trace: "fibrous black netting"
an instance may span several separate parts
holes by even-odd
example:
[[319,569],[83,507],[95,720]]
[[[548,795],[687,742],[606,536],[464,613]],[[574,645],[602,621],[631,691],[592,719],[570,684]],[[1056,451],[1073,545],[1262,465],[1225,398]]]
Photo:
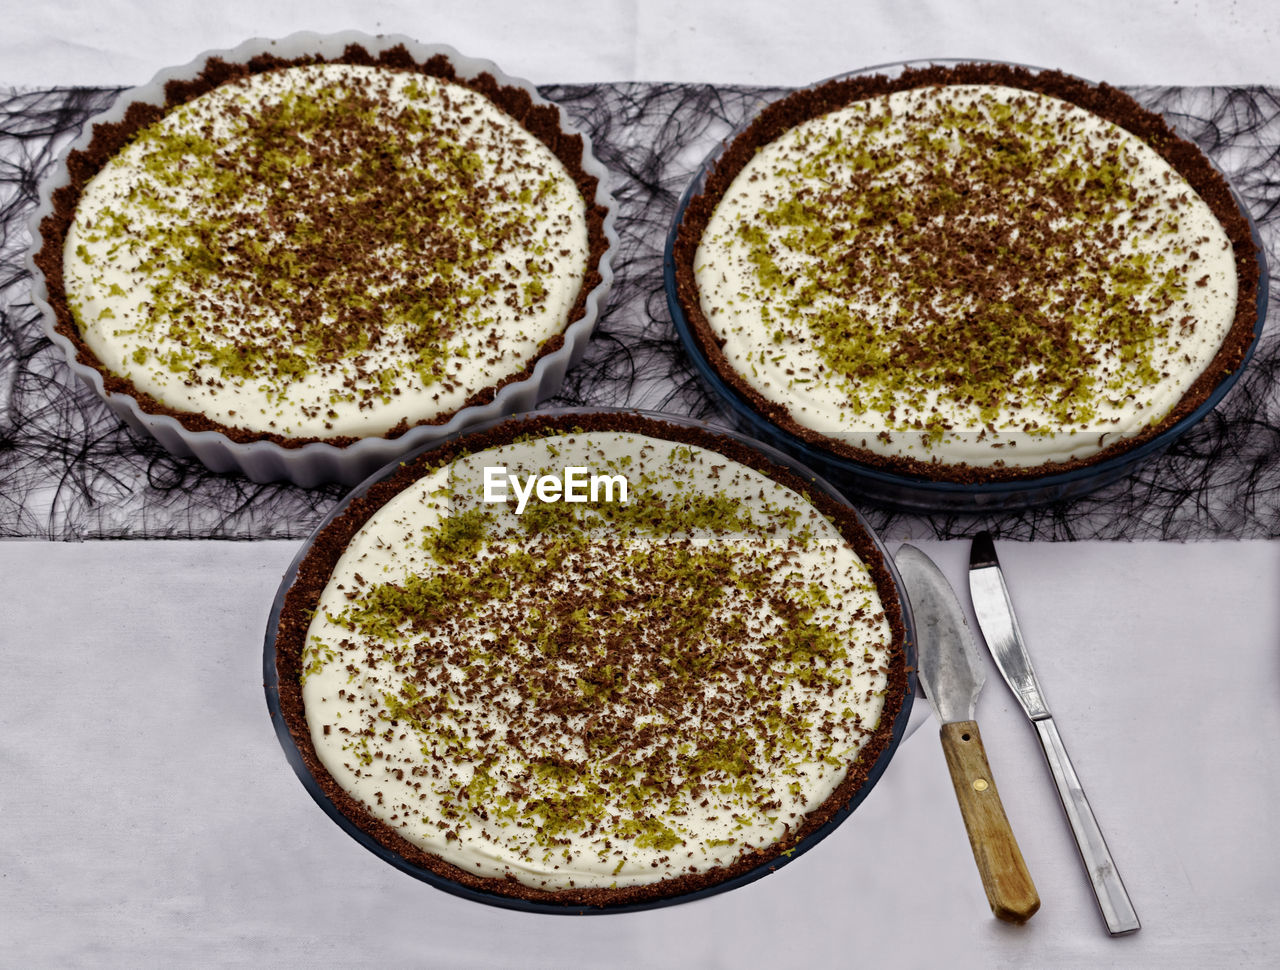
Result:
[[[92,538],[127,537],[298,538],[307,534],[343,494],[338,486],[310,490],[212,473],[194,460],[175,458],[150,439],[130,431],[88,388],[81,386],[40,330],[27,290],[27,225],[39,181],[87,118],[112,103],[118,90],[73,88],[0,93],[0,537]],[[668,313],[662,270],[664,245],[679,198],[705,156],[733,129],[784,90],[741,86],[625,83],[542,87],[544,96],[562,105],[576,124],[590,133],[596,154],[612,173],[621,244],[610,301],[583,359],[548,405],[633,406],[732,424],[728,411],[701,380],[686,357]],[[1272,282],[1268,324],[1247,371],[1217,409],[1162,454],[1145,462],[1132,475],[1082,498],[1026,510],[976,515],[898,513],[859,503],[885,539],[964,536],[984,527],[1003,537],[1027,539],[1199,539],[1280,537],[1280,286]],[[1164,115],[1221,168],[1255,220],[1272,266],[1280,245],[1280,89],[1144,87],[1129,89],[1142,103]]]

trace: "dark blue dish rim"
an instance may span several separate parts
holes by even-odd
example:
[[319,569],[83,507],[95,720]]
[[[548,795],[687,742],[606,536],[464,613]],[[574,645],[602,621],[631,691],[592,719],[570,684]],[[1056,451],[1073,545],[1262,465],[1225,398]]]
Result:
[[[275,733],[295,774],[319,807],[353,839],[387,864],[440,890],[465,899],[516,911],[562,915],[586,915],[646,911],[709,897],[747,885],[790,863],[820,843],[855,811],[883,775],[905,734],[917,688],[914,672],[916,660],[915,631],[909,603],[892,555],[872,528],[844,494],[793,457],[739,432],[702,421],[650,411],[616,408],[550,408],[495,419],[416,449],[373,474],[344,497],[304,542],[284,574],[270,612],[264,640],[263,675],[266,701]],[[696,428],[739,442],[800,477],[852,511],[885,562],[898,599],[905,632],[904,643],[907,683],[902,705],[893,722],[890,740],[868,773],[867,780],[827,822],[783,854],[739,875],[691,892],[635,903],[600,907],[527,900],[479,890],[454,881],[415,864],[383,846],[346,817],[326,795],[308,768],[282,714],[276,660],[276,634],[286,593],[293,584],[300,566],[321,531],[375,484],[395,473],[400,465],[465,436],[488,430],[501,424],[551,415],[617,414],[636,415],[671,424]]]

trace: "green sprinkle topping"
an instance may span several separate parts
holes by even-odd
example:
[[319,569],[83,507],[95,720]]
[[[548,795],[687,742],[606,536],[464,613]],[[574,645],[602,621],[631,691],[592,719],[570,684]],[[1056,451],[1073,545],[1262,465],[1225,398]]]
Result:
[[[75,253],[90,283],[112,298],[126,294],[106,273],[125,273],[150,287],[130,311],[138,339],[150,346],[153,366],[204,384],[247,384],[279,402],[293,386],[316,375],[339,375],[330,406],[342,402],[364,407],[389,403],[406,383],[451,389],[460,360],[494,354],[493,335],[502,314],[511,333],[544,331],[553,293],[564,294],[565,264],[545,255],[551,248],[573,250],[566,212],[583,212],[583,202],[548,150],[509,119],[505,125],[490,122],[468,98],[483,99],[422,77],[397,88],[405,73],[384,70],[334,79],[327,75],[253,94],[242,79],[175,108],[141,132],[107,167],[137,165],[79,224]],[[307,77],[312,68],[291,68],[257,78]],[[516,204],[515,196],[559,200],[549,206]],[[109,306],[94,314],[102,320],[115,314]],[[570,273],[585,271],[585,252]]]
[[[892,113],[884,100],[853,103],[832,130],[818,130],[826,118],[798,128],[762,152],[736,183],[749,190],[759,177],[770,179],[762,201],[737,206],[710,243],[725,249],[746,270],[744,288],[723,291],[724,303],[748,298],[759,311],[759,362],[779,364],[811,346],[826,373],[788,374],[791,387],[835,380],[847,396],[847,415],[882,414],[891,430],[927,432],[935,441],[951,428],[943,414],[972,413],[988,428],[1006,414],[1034,407],[1046,423],[1017,429],[1040,433],[1084,425],[1095,416],[1096,401],[1138,395],[1162,378],[1156,354],[1187,293],[1186,263],[1194,258],[1189,206],[1167,204],[1166,186],[1142,172],[1131,138],[1117,128],[1087,140],[1074,129],[1080,109],[1024,92],[1009,101],[935,97],[934,89],[913,90],[910,111]],[[1134,240],[1171,237],[1166,245],[1133,249]],[[709,264],[708,279],[722,269]]]
[[[604,457],[601,466],[629,468],[639,486],[629,503],[532,503],[520,516],[503,506],[468,504],[467,493],[431,496],[440,514],[425,517],[416,537],[408,524],[396,524],[414,566],[379,581],[356,578],[322,620],[329,630],[309,658],[307,677],[320,665],[378,683],[377,701],[342,743],[357,758],[372,749],[375,771],[412,772],[430,792],[450,833],[478,825],[529,860],[569,859],[582,838],[616,876],[663,853],[700,853],[795,827],[806,796],[821,777],[839,779],[880,717],[884,654],[870,645],[887,636],[874,585],[837,532],[811,506],[760,478],[709,480],[706,460],[682,445],[663,458],[661,474],[645,464]],[[563,441],[545,448],[572,464],[582,461]],[[455,489],[469,481],[456,464],[449,468]],[[421,753],[397,761],[383,749]],[[802,565],[810,559],[823,565],[815,575]]]

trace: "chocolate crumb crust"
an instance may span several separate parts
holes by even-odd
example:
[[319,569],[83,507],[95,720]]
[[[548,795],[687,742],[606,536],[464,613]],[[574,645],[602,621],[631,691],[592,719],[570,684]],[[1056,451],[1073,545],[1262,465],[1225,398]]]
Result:
[[[900,599],[883,556],[850,507],[738,441],[706,431],[629,414],[589,413],[512,418],[490,429],[456,438],[404,464],[357,496],[314,539],[283,598],[274,644],[280,712],[306,768],[328,800],[358,829],[407,862],[471,890],[553,906],[593,908],[632,906],[661,898],[688,894],[730,880],[788,854],[848,807],[852,797],[867,783],[872,768],[893,743],[893,725],[907,700],[909,685],[904,623]],[[540,889],[506,878],[476,876],[413,844],[371,814],[327,773],[313,746],[302,697],[303,656],[312,615],[340,557],[363,526],[386,502],[424,475],[466,455],[521,439],[596,431],[627,432],[707,449],[755,470],[803,496],[836,527],[870,571],[893,636],[885,661],[888,669],[882,714],[838,788],[782,839],[765,849],[742,855],[731,866],[683,874],[646,885],[605,888]]]
[[[52,192],[52,211],[40,224],[42,246],[33,260],[45,277],[48,302],[57,318],[56,329],[74,343],[78,361],[101,372],[106,393],[131,396],[145,413],[175,417],[189,432],[215,431],[238,443],[268,441],[292,450],[320,440],[341,448],[360,439],[354,436],[294,437],[227,426],[200,413],[174,409],[138,390],[130,380],[106,368],[84,342],[67,300],[63,263],[65,243],[84,189],[94,176],[143,129],[158,121],[173,107],[193,100],[222,85],[241,78],[292,67],[333,63],[415,73],[469,88],[489,100],[550,149],[568,171],[585,203],[589,253],[583,282],[565,320],[564,329],[585,315],[587,296],[603,281],[598,265],[609,245],[604,233],[605,207],[595,200],[599,179],[583,170],[583,137],[563,131],[558,110],[553,105],[535,104],[528,90],[503,84],[486,72],[471,78],[461,77],[445,54],[437,54],[420,63],[402,44],[374,54],[359,44],[351,44],[336,58],[310,55],[287,59],[265,52],[238,64],[216,57],[209,58],[198,75],[189,79],[172,79],[165,84],[165,104],[131,103],[119,122],[95,124],[89,146],[69,153],[66,163],[70,182]],[[539,360],[564,346],[563,331],[547,340],[525,367],[472,394],[455,410],[419,421],[416,425],[441,425],[463,409],[488,403],[505,385],[530,379]],[[379,437],[397,438],[415,425],[403,421]]]
[[[1227,182],[1196,146],[1176,135],[1161,117],[1147,110],[1125,93],[1105,83],[1094,84],[1054,70],[1035,71],[1010,65],[975,63],[907,69],[897,76],[869,75],[838,79],[795,92],[765,107],[727,147],[711,169],[700,194],[690,199],[673,243],[676,294],[696,345],[717,373],[752,410],[793,436],[832,454],[889,472],[921,479],[969,484],[1037,478],[1092,465],[1138,447],[1190,414],[1245,360],[1255,336],[1259,275],[1257,249],[1248,220],[1233,197]],[[721,351],[722,340],[714,333],[702,309],[694,269],[697,248],[720,199],[758,150],[796,126],[856,102],[916,88],[961,84],[1000,85],[1058,98],[1112,122],[1147,143],[1193,187],[1222,225],[1232,245],[1238,290],[1234,320],[1216,356],[1164,419],[1088,457],[1027,467],[930,462],[902,456],[881,455],[798,424],[783,405],[765,398],[736,371]]]

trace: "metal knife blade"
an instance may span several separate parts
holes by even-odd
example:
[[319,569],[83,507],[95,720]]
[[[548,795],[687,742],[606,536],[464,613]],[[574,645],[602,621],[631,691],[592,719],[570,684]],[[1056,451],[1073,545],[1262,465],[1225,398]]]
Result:
[[986,680],[985,667],[968,627],[961,607],[948,581],[928,556],[913,546],[903,545],[894,559],[907,587],[917,634],[917,677],[936,716],[941,723],[973,720],[977,699]]
[[1039,909],[1040,900],[1011,829],[998,794],[974,715],[976,700],[985,681],[984,664],[970,633],[961,607],[947,579],[928,556],[913,546],[903,545],[894,558],[910,602],[917,640],[917,677],[941,725],[941,741],[975,859],[993,914],[1005,921],[1023,923]]
[[1038,684],[1013,608],[990,534],[982,531],[972,543],[969,576],[970,589],[976,618],[996,665],[1035,728],[1102,915],[1112,936],[1138,931],[1139,920]]

